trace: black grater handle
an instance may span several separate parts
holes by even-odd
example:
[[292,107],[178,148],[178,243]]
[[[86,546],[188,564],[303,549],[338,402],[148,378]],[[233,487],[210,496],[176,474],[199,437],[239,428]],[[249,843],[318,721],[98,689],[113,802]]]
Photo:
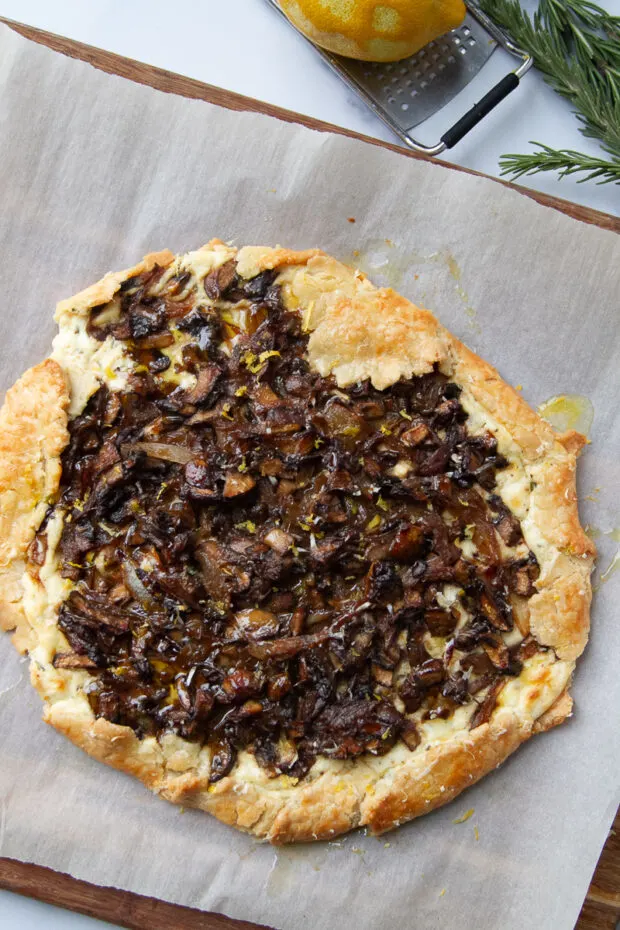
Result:
[[452,148],[489,113],[519,85],[519,77],[512,71],[502,79],[477,103],[454,124],[440,139],[447,148]]

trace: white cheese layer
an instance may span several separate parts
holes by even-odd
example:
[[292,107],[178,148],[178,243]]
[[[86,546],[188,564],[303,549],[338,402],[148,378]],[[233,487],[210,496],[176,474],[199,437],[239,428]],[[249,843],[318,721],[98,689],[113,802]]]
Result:
[[125,353],[125,348],[121,342],[109,336],[102,343],[87,333],[87,316],[64,312],[59,321],[59,332],[53,342],[53,351],[51,356],[62,367],[69,382],[71,402],[69,412],[70,419],[78,416],[83,410],[90,396],[105,382],[112,392],[125,390],[128,376],[134,364],[132,359]]

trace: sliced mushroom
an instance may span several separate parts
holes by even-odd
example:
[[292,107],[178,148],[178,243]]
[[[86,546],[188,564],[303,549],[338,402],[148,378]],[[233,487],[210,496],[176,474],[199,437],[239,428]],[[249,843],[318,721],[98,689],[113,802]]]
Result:
[[502,604],[500,608],[499,601],[493,600],[487,594],[482,594],[480,598],[480,604],[482,612],[491,625],[497,629],[503,631],[510,631],[513,627],[509,606]]
[[431,635],[441,637],[447,637],[453,632],[457,622],[457,619],[450,611],[437,609],[425,610],[424,619]]
[[488,723],[496,706],[498,696],[505,684],[505,679],[499,679],[491,686],[487,695],[478,707],[471,719],[470,724],[470,731],[483,724]]
[[329,631],[321,631],[315,634],[302,635],[283,638],[270,642],[249,645],[248,650],[255,659],[288,659],[307,649],[311,649],[326,643],[330,635]]
[[231,770],[236,759],[237,752],[228,741],[222,740],[214,746],[213,753],[211,759],[211,765],[209,777],[209,783],[213,784],[225,777]]
[[385,669],[377,665],[373,665],[371,670],[373,678],[380,684],[390,688],[393,682],[394,674],[393,670]]
[[394,558],[400,561],[407,561],[414,558],[421,553],[425,543],[425,536],[424,531],[421,527],[414,524],[405,526],[398,531],[389,548],[389,555]]
[[237,472],[235,473],[229,473],[226,477],[224,487],[223,496],[228,499],[242,495],[247,493],[256,486],[256,481],[250,475]]
[[280,624],[276,615],[269,611],[256,608],[241,610],[234,615],[233,622],[227,628],[226,633],[228,637],[242,637],[250,639],[259,639],[274,635],[279,631]]
[[293,613],[290,624],[290,629],[292,634],[297,635],[301,634],[303,631],[306,619],[306,612],[304,608],[298,607]]
[[205,589],[214,600],[219,602],[228,603],[232,594],[247,590],[250,584],[250,577],[248,573],[232,562],[232,555],[216,541],[210,539],[200,541],[195,550],[197,560],[202,571],[202,576]]
[[97,664],[90,658],[86,655],[70,652],[72,653],[59,653],[54,656],[53,665],[55,668],[68,669],[92,669],[97,668]]
[[497,638],[493,640],[487,640],[482,642],[482,648],[495,667],[502,671],[508,668],[510,664],[510,655],[507,647],[501,639]]
[[504,502],[498,495],[494,494],[489,497],[489,506],[495,511],[496,515],[492,521],[499,535],[507,546],[514,546],[521,541],[522,535],[520,523]]
[[523,663],[540,651],[540,647],[536,640],[532,638],[526,638],[519,646],[517,653],[517,658]]
[[414,751],[419,746],[421,739],[419,732],[415,723],[413,720],[407,719],[400,734],[401,738],[409,750]]
[[443,663],[438,659],[429,659],[420,666],[415,669],[415,680],[421,687],[426,688],[439,683],[444,679],[445,673]]
[[426,440],[431,435],[431,430],[427,424],[420,420],[421,421],[414,421],[409,429],[406,430],[400,437],[403,444],[409,447],[416,447]]
[[521,537],[521,531],[520,524],[512,514],[506,514],[501,516],[498,520],[494,522],[495,527],[500,536],[507,546],[513,546],[517,544]]
[[261,383],[256,389],[252,391],[252,399],[262,407],[269,409],[276,408],[286,403],[266,383]]
[[211,299],[216,300],[224,296],[233,284],[236,278],[236,264],[233,259],[208,274],[203,281],[204,288],[206,293]]
[[264,542],[278,553],[283,554],[290,549],[294,542],[294,537],[290,534],[276,527],[264,536]]
[[243,668],[236,668],[229,672],[224,678],[221,684],[221,689],[225,696],[226,700],[237,702],[243,701],[260,693],[262,687],[262,683],[258,677],[250,670]]
[[525,597],[531,596],[536,590],[530,576],[527,568],[523,567],[515,571],[512,585],[514,592],[518,595]]
[[187,404],[198,405],[205,402],[211,393],[216,382],[222,373],[218,365],[210,364],[199,369],[196,385],[185,393],[184,399]]
[[164,332],[146,336],[135,340],[141,349],[160,349],[169,347],[174,344],[174,336],[169,332]]

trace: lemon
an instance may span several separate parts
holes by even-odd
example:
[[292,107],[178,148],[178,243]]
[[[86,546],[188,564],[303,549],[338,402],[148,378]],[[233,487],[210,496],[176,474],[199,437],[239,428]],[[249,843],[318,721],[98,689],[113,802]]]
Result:
[[384,0],[383,4],[372,0],[280,0],[281,7],[292,23],[315,43],[340,55],[370,61],[395,61],[411,55],[433,40],[461,24],[467,12],[463,0]]

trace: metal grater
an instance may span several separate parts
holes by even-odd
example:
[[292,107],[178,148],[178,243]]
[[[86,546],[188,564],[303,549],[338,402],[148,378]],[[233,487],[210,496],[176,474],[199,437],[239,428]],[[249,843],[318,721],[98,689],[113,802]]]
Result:
[[[532,67],[532,57],[515,46],[507,36],[472,3],[468,3],[468,11],[462,25],[430,43],[414,55],[393,63],[370,63],[342,57],[312,45],[327,63],[410,148],[429,155],[435,155],[453,146],[518,85],[521,77]],[[438,111],[462,90],[482,68],[498,45],[522,61],[519,66],[507,75],[445,133],[436,145],[427,146],[413,138],[411,131],[419,124]],[[267,1],[284,16],[276,0]]]

